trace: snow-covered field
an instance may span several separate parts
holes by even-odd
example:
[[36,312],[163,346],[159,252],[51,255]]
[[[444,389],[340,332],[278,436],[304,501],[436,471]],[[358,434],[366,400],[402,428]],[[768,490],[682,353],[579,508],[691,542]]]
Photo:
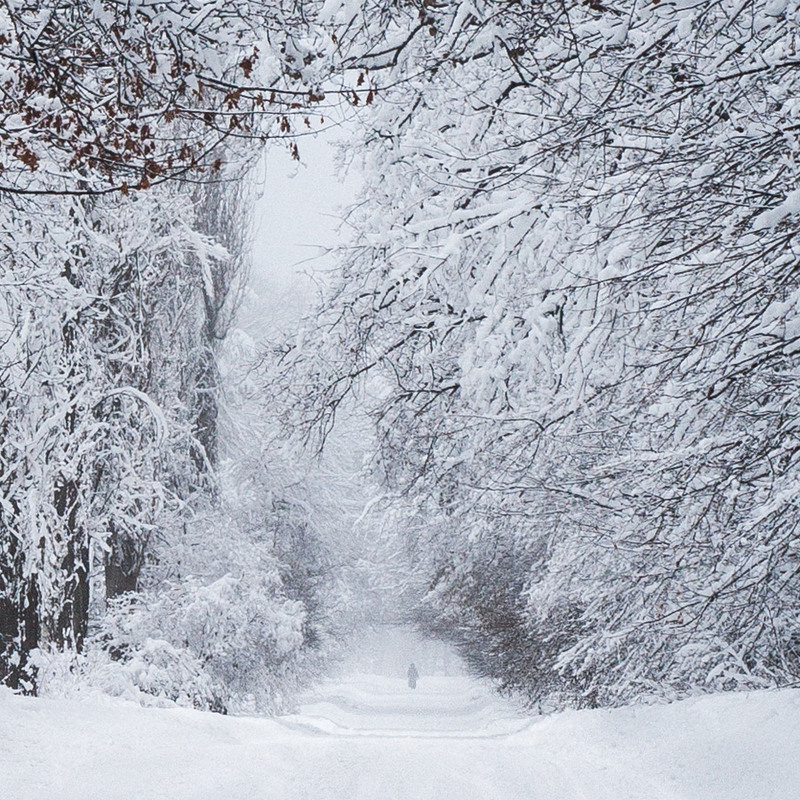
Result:
[[295,714],[277,719],[233,718],[186,710],[147,709],[110,699],[63,700],[22,698],[0,690],[0,800],[383,800],[789,800],[800,795],[800,690],[696,698],[671,705],[567,713],[531,718],[493,695],[487,687],[461,675],[424,677],[414,692],[397,676],[355,674],[324,684]]

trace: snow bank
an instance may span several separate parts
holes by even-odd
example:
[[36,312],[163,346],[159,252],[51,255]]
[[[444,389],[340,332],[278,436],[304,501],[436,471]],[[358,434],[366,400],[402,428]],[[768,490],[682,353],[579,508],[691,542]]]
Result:
[[[695,698],[670,705],[566,713],[527,719],[518,714],[504,729],[486,708],[508,717],[510,707],[495,703],[485,686],[456,678],[421,679],[417,693],[410,691],[401,679],[354,677],[337,688],[328,684],[321,696],[290,718],[231,718],[184,709],[152,709],[106,698],[91,698],[84,701],[22,698],[0,690],[0,800],[98,800],[163,800],[295,800],[412,800],[512,800],[782,800],[794,796],[800,786],[800,691],[792,690]],[[309,724],[324,708],[332,731]],[[344,724],[361,713],[365,720],[350,729]],[[440,717],[443,724],[438,732],[432,721]]]

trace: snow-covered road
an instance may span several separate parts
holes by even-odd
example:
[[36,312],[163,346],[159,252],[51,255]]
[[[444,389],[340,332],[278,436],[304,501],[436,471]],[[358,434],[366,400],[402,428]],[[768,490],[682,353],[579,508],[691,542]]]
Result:
[[62,700],[21,698],[0,690],[0,800],[428,800],[789,800],[800,795],[800,690],[700,698],[669,705],[529,717],[492,694],[489,688],[464,676],[423,677],[413,692],[401,677],[353,674],[324,684],[292,715],[278,719],[233,718],[179,709],[148,709],[108,699]]

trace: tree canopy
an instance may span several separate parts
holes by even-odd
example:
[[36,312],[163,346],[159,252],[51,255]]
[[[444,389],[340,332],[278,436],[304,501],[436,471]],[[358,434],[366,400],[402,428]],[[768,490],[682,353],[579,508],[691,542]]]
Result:
[[798,312],[797,2],[503,2],[488,0],[339,10],[341,25],[360,25],[372,42],[363,62],[373,64],[377,102],[361,112],[360,167],[366,179],[362,202],[347,218],[354,235],[323,310],[281,358],[297,389],[290,402],[291,424],[325,434],[349,394],[367,403],[379,432],[381,473],[429,522],[427,615],[442,628],[455,629],[482,668],[538,697],[554,691],[582,702],[609,702],[661,687],[759,685],[796,679],[798,615],[796,391]]
[[52,2],[9,2],[0,7],[0,90],[3,100],[0,112],[0,191],[23,194],[128,191],[179,177],[194,177],[199,170],[219,172],[223,160],[222,143],[230,149],[249,141],[284,135],[291,129],[290,117],[324,99],[317,87],[316,62],[321,61],[320,41],[306,20],[302,3],[289,2],[264,3],[248,0],[220,4],[214,0],[145,0],[133,3],[56,0]]

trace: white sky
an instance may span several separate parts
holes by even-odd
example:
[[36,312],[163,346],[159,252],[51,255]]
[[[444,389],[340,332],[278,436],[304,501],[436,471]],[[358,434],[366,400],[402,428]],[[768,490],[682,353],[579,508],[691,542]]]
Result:
[[336,177],[334,164],[336,128],[324,133],[303,138],[299,143],[301,162],[294,161],[283,146],[277,143],[269,147],[262,163],[255,170],[254,177],[262,193],[255,210],[252,264],[251,293],[246,303],[240,324],[254,332],[283,327],[299,316],[315,292],[314,283],[309,274],[331,265],[331,258],[325,255],[325,249],[337,244],[340,209],[353,201],[358,181],[353,178],[343,181]]

